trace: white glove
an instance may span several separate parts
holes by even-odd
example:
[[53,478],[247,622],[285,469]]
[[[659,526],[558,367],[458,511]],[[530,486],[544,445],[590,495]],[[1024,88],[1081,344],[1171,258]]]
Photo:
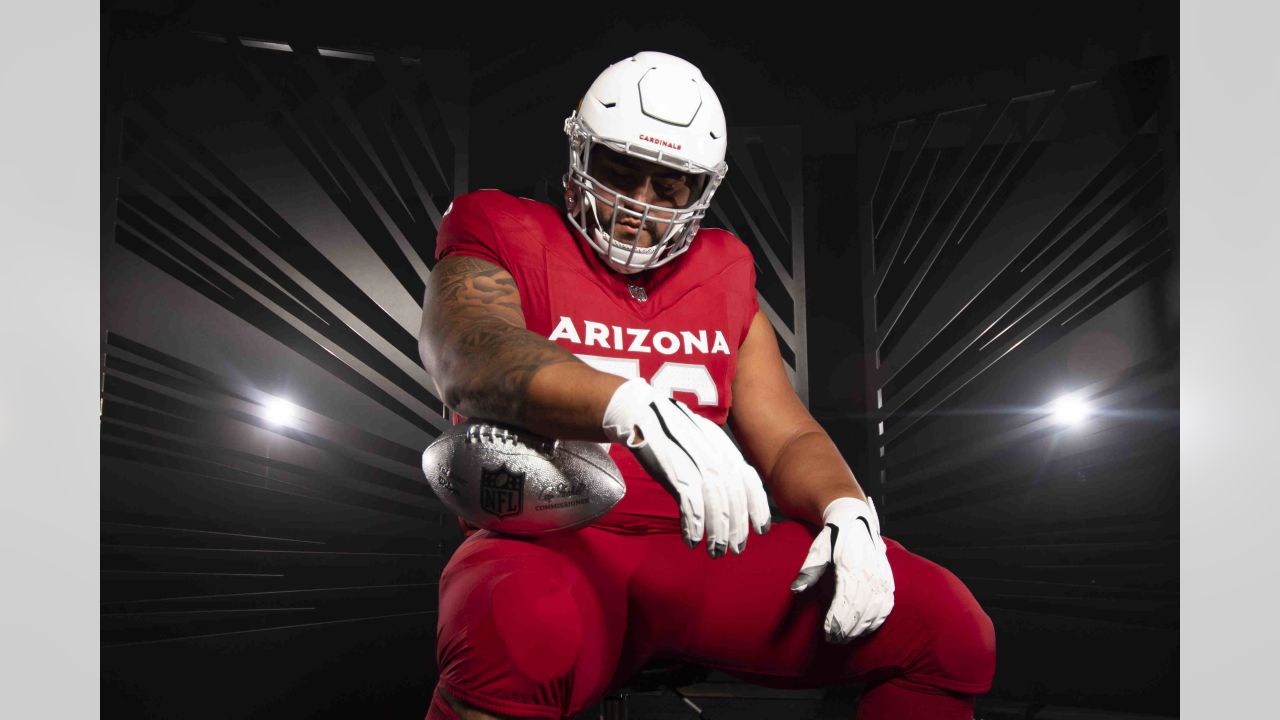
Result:
[[662,396],[641,378],[631,378],[616,389],[604,414],[602,428],[611,441],[626,446],[649,473],[673,494],[680,508],[683,534],[686,543],[692,549],[706,535],[707,551],[714,558],[724,556],[732,538],[739,538],[738,548],[745,540],[749,506],[741,478],[741,467],[746,461],[714,424],[707,422],[721,437],[729,452],[697,420],[698,416],[681,402]]
[[719,455],[731,464],[735,458],[738,462],[737,470],[726,475],[731,510],[729,547],[738,555],[744,550],[749,534],[747,522],[762,536],[771,528],[770,511],[767,496],[761,479],[757,472],[744,457],[722,429],[712,421],[695,413],[694,419],[711,439],[713,448]]
[[824,573],[828,565],[834,564],[836,582],[833,600],[823,624],[827,642],[843,644],[866,632],[873,632],[881,626],[893,607],[894,582],[874,505],[870,498],[865,502],[851,496],[833,500],[823,512],[824,528],[815,539],[791,588],[796,594],[813,585]]

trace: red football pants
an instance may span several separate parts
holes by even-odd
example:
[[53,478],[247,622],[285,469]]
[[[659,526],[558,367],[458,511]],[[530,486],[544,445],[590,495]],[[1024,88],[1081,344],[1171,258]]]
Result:
[[[894,608],[879,630],[843,646],[825,643],[822,626],[834,589],[833,569],[800,596],[789,591],[817,531],[800,522],[779,522],[765,536],[751,535],[743,554],[710,559],[702,544],[690,551],[673,526],[656,531],[642,523],[626,527],[592,526],[570,534],[519,540],[479,530],[465,541],[449,561],[440,578],[437,655],[441,686],[458,700],[493,714],[524,718],[570,718],[621,686],[650,660],[682,660],[715,668],[755,684],[788,688],[808,688],[860,682],[869,684],[859,704],[858,719],[971,718],[974,695],[989,690],[994,670],[993,625],[966,587],[950,572],[885,538],[896,587]],[[436,720],[455,717],[437,691],[426,718]]]

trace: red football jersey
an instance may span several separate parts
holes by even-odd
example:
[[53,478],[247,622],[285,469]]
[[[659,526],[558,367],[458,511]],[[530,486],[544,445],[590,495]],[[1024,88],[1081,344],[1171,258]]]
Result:
[[[437,238],[436,259],[455,253],[481,258],[508,270],[518,286],[526,327],[566,348],[597,369],[625,377],[642,376],[661,392],[666,392],[717,424],[724,425],[732,400],[731,389],[736,370],[737,353],[758,308],[752,252],[734,234],[718,229],[701,229],[686,253],[657,268],[630,277],[611,270],[568,222],[563,212],[549,205],[496,190],[481,190],[458,196],[445,214]],[[627,493],[609,515],[679,518],[675,499],[639,465],[628,449],[615,443],[609,452],[627,482]],[[453,423],[466,420],[454,412]]]

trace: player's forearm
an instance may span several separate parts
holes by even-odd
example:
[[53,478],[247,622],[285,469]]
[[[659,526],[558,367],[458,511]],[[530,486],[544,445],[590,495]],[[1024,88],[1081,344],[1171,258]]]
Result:
[[865,497],[851,470],[826,432],[819,429],[808,431],[796,436],[784,447],[771,468],[770,476],[764,479],[775,504],[789,517],[809,522],[818,527],[822,526],[822,513],[831,501],[840,497],[855,497],[861,499]]
[[528,330],[497,320],[482,320],[445,330],[447,351],[440,353],[436,379],[447,404],[462,415],[516,425],[549,437],[606,442],[600,422],[614,390],[623,383],[623,378],[595,370],[555,343]]
[[519,426],[549,437],[603,441],[602,418],[614,390],[623,379],[597,371],[557,344],[526,328],[516,280],[504,269],[486,260],[462,255],[448,255],[439,262],[429,278],[424,298],[419,347],[424,368],[430,373],[445,404],[464,415]]

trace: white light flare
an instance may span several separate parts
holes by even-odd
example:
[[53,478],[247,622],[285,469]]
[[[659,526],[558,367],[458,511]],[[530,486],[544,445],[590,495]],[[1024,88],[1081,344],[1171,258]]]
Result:
[[265,419],[269,422],[275,425],[289,425],[296,415],[296,407],[291,403],[285,400],[278,398],[273,398],[266,405]]
[[1049,404],[1048,411],[1057,423],[1064,426],[1073,427],[1083,424],[1090,414],[1091,408],[1085,400],[1074,394],[1067,394],[1057,398]]

